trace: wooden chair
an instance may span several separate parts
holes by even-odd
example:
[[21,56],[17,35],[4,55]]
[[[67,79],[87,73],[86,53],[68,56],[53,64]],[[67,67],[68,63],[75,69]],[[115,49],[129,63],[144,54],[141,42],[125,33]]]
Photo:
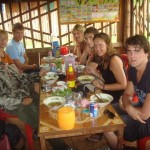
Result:
[[[32,131],[32,129],[29,125],[25,123],[25,131],[27,142],[28,150],[34,150],[33,147]],[[0,119],[8,121],[6,120],[14,120],[11,122],[15,121],[14,122],[17,120],[18,120],[20,119],[16,116],[10,114],[3,111],[3,109],[0,109]]]
[[121,54],[121,56],[120,56],[125,66],[126,71],[128,72],[129,64],[129,63],[128,59],[127,54]]
[[137,149],[140,150],[150,150],[150,136],[146,136],[148,137],[145,137],[141,139],[137,140]]

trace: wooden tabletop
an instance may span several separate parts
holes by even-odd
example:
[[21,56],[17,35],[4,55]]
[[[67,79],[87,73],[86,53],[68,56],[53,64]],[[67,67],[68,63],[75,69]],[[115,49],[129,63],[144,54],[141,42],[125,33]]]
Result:
[[[43,100],[51,95],[48,93],[41,91],[40,96],[40,105],[39,124],[39,135],[41,143],[41,149],[44,150],[46,149],[45,144],[45,139],[57,138],[64,137],[74,136],[85,135],[89,134],[106,132],[111,131],[118,131],[118,149],[122,149],[123,131],[125,125],[121,118],[119,116],[111,105],[109,105],[105,108],[101,109],[100,107],[99,111],[99,115],[95,118],[90,117],[89,114],[82,114],[79,119],[78,113],[76,110],[76,118],[78,118],[76,121],[75,126],[73,129],[69,130],[62,130],[58,127],[57,118],[57,112],[53,111],[45,105],[43,104]],[[114,113],[116,117],[114,119],[110,119],[108,116],[103,113],[105,109],[107,109]]]

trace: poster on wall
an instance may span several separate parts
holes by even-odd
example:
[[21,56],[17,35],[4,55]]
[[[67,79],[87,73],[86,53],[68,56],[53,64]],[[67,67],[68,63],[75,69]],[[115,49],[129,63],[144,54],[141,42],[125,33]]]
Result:
[[74,23],[79,22],[77,23],[95,22],[112,22],[110,21],[115,22],[119,21],[120,11],[120,5],[119,0],[58,0],[59,10],[59,14],[60,22],[61,24]]

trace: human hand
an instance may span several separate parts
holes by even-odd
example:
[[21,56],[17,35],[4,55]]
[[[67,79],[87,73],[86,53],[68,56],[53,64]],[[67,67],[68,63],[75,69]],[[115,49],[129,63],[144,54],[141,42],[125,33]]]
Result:
[[45,69],[40,69],[39,76],[41,76],[41,77],[45,75],[47,72]]
[[35,64],[32,65],[33,69],[37,69],[39,67]]
[[147,123],[141,118],[144,118],[145,113],[144,115],[141,111],[134,107],[130,105],[126,107],[126,110],[129,115],[130,116],[135,120],[136,120],[142,123]]
[[30,105],[32,103],[33,99],[30,97],[25,97],[22,102],[23,105]]
[[86,65],[85,70],[88,74],[92,74],[93,70],[94,69],[88,66],[87,67]]
[[98,79],[97,79],[92,82],[94,86],[102,90],[104,89],[104,82],[103,82]]
[[75,60],[75,65],[80,65],[80,62],[76,61]]

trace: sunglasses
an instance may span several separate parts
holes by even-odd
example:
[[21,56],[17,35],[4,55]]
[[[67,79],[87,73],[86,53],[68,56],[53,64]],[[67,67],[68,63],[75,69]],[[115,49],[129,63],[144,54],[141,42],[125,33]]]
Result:
[[113,119],[116,117],[114,113],[107,109],[105,109],[104,114],[105,115],[109,116],[108,117],[108,118]]

